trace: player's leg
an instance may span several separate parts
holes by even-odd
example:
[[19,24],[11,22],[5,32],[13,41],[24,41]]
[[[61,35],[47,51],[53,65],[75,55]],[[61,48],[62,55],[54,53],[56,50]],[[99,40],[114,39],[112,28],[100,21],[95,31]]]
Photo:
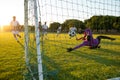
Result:
[[13,34],[14,37],[17,41],[18,39],[18,37],[17,39],[16,34]]
[[102,39],[115,40],[115,38],[113,38],[106,36],[97,36],[98,42],[97,48],[98,48],[102,47],[99,45]]
[[94,49],[102,47],[98,44],[99,45],[94,46],[90,46],[89,49]]
[[44,39],[48,39],[47,35],[47,31],[45,29],[43,32],[43,37]]
[[57,29],[57,35],[55,36],[58,36],[59,32]]
[[46,30],[45,33],[45,39],[48,39],[47,32]]
[[67,48],[68,53],[69,52],[77,49],[84,46],[88,46],[89,42],[88,41],[84,41],[82,44],[78,45],[73,48]]
[[57,38],[60,33],[60,30],[57,30],[57,36],[56,34]]
[[106,36],[98,36],[97,38],[100,42],[101,40],[102,39],[106,39],[111,40],[115,40],[115,38],[113,38]]
[[42,37],[44,40],[45,34],[45,30],[43,28],[42,33]]
[[21,38],[21,35],[19,34],[16,35],[20,38]]
[[20,36],[19,31],[16,31],[15,34],[20,38],[21,38],[21,34]]
[[16,36],[16,31],[12,31],[13,35],[16,40],[17,41],[18,41],[17,34]]

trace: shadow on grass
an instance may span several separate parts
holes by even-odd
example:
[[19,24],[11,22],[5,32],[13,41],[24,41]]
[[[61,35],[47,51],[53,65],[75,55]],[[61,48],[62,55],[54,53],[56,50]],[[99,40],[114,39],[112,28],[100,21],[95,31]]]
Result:
[[97,51],[103,52],[107,52],[107,53],[112,55],[116,55],[120,56],[120,52],[115,51],[107,49],[101,48],[96,50],[99,50]]
[[119,42],[107,41],[102,41],[102,44],[111,45],[116,45],[120,46],[120,43]]
[[[108,66],[112,66],[111,65],[119,67],[120,65],[120,61],[111,60],[98,55],[88,54],[82,51],[79,51],[75,52],[70,52],[73,54],[77,56],[78,56],[89,59],[89,60],[93,60],[99,63],[104,64]],[[111,52],[109,50],[106,51]],[[96,49],[96,51],[97,51],[97,50]]]
[[[54,45],[58,46],[61,44],[63,45],[59,46],[65,48],[64,47],[64,46],[69,45],[70,46],[75,44],[71,43],[67,43],[70,41],[60,40],[49,40],[46,42],[51,42],[50,46],[51,45],[53,45],[54,47]],[[57,44],[58,44],[58,45],[57,45]]]
[[[16,80],[17,79],[22,80],[23,78],[23,74],[22,76],[21,72],[16,71],[10,72],[12,71],[8,72],[8,71],[4,73],[4,76],[3,74],[1,78],[0,76],[0,80]],[[6,74],[5,75],[5,73],[6,73]]]
[[20,42],[16,42],[24,49],[24,45],[19,41]]
[[[60,64],[55,63],[55,61],[47,56],[44,55],[43,60],[43,64],[44,64],[43,68],[43,72],[44,78],[46,80],[74,80],[72,79],[77,80],[79,80],[79,78],[74,76],[69,73],[71,70],[73,70],[73,69],[67,70],[69,69],[62,69],[64,68],[60,67]],[[59,60],[59,59],[58,58],[58,60]]]

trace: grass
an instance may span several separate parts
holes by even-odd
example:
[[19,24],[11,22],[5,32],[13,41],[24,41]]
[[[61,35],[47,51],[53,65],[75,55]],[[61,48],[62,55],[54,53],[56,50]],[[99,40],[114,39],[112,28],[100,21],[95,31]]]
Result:
[[[49,38],[44,40],[42,43],[44,44],[43,47],[42,51],[43,57],[43,62],[44,74],[45,80],[105,80],[109,78],[118,77],[120,77],[120,39],[119,35],[108,35],[106,36],[116,37],[116,39],[115,41],[103,40],[101,43],[101,48],[99,49],[94,49],[92,50],[87,47],[83,47],[71,52],[67,52],[66,49],[66,48],[71,47],[73,47],[81,43],[83,41],[76,41],[75,38],[69,39],[68,35],[64,34],[60,34],[57,38],[55,35],[57,34],[48,34]],[[0,33],[0,57],[0,80],[22,80],[23,78],[23,71],[25,66],[24,51],[23,47],[15,41],[12,34],[10,33]],[[23,41],[21,38],[20,40],[22,43],[23,45]],[[79,37],[82,35],[76,35]],[[95,37],[98,35],[94,35]],[[23,36],[22,32],[21,35]]]
[[0,33],[0,80],[14,80],[18,79],[16,80],[21,80],[23,79],[22,70],[24,66],[22,65],[24,65],[24,61],[23,57],[24,55],[24,51],[22,47],[14,40],[12,33]]

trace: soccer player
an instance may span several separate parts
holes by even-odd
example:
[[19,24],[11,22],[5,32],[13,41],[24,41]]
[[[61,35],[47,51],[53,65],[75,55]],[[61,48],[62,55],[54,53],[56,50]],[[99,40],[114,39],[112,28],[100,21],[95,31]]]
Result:
[[102,39],[104,39],[115,40],[115,38],[113,38],[106,36],[97,36],[97,38],[95,39],[93,39],[92,33],[90,29],[86,29],[84,33],[85,34],[84,37],[77,39],[75,40],[79,40],[83,39],[84,40],[83,43],[80,44],[72,48],[67,48],[68,53],[69,52],[84,46],[89,46],[90,49],[100,48],[100,45],[98,44],[100,44]]
[[90,40],[89,40],[92,45],[93,38],[91,29],[87,28],[88,29],[85,29],[84,33],[84,37],[82,37],[78,39],[76,37],[76,40],[82,40],[80,39],[84,40],[88,40],[87,39],[88,36]]
[[71,26],[68,33],[70,37],[70,39],[75,36],[76,36],[77,29],[74,25],[72,28]]
[[60,25],[57,30],[57,37],[60,33],[62,28],[62,26]]
[[[39,21],[38,24],[39,24],[37,30],[38,28],[39,34],[39,38],[40,36],[40,34],[42,33],[40,33],[42,25],[41,27],[41,21]],[[36,40],[36,35],[34,33],[34,40]]]
[[18,37],[21,38],[20,34],[19,33],[19,26],[20,26],[18,21],[16,20],[16,16],[13,16],[13,19],[10,23],[10,27],[11,25],[13,35],[17,42],[19,42]]
[[46,21],[43,26],[42,24],[42,34],[44,38],[45,36],[45,40],[47,38],[47,34],[48,26],[46,25]]

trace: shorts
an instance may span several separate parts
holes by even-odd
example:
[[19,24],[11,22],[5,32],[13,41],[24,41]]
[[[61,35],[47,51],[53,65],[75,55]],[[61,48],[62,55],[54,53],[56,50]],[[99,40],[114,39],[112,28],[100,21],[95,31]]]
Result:
[[19,34],[19,31],[12,31],[13,34]]
[[60,32],[60,30],[57,30],[58,35]]

